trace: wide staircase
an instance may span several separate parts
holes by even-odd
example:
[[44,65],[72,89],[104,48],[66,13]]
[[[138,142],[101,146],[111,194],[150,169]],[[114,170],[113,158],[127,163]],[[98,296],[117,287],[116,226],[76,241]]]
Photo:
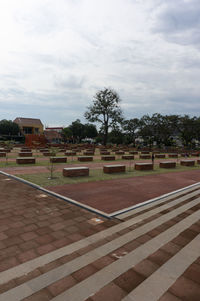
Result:
[[116,301],[120,300],[127,301],[131,300],[140,301],[168,300],[173,301],[183,300],[200,301],[200,184],[160,200],[116,216],[120,222],[114,226],[52,252],[0,273],[0,285],[1,291],[0,300],[4,301],[21,300],[39,300],[96,301],[103,300]]

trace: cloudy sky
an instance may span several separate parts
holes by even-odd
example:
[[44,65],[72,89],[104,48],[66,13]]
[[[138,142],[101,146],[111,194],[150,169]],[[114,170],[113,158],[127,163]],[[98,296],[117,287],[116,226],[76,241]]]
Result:
[[40,118],[45,125],[67,125],[78,118],[85,122],[83,115],[87,106],[91,104],[94,95],[100,88],[111,87],[118,92],[122,100],[121,105],[126,118],[140,117],[145,114],[152,114],[156,112],[163,114],[181,114],[200,115],[200,0],[45,0],[0,0],[0,119],[13,119],[17,117],[25,117]]

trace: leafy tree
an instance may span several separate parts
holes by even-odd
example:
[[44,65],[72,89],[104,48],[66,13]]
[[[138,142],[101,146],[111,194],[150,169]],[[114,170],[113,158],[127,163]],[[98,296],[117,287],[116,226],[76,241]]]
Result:
[[179,128],[182,141],[183,145],[187,147],[191,145],[192,141],[192,140],[196,138],[196,130],[197,118],[195,117],[191,118],[187,115],[180,117],[180,123]]
[[84,137],[84,126],[80,121],[78,118],[76,121],[72,122],[72,123],[69,127],[70,131],[71,130],[73,138],[73,142],[77,142],[79,143]]
[[163,115],[156,113],[151,116],[151,117],[148,115],[144,115],[140,120],[140,129],[139,133],[148,144],[152,145],[153,141],[157,141],[157,145],[161,145],[163,144],[169,147],[172,143],[172,136],[174,135],[178,135],[179,131],[180,123],[180,117],[177,115]]
[[151,146],[153,142],[152,139],[154,130],[153,132],[153,130],[151,117],[148,115],[144,115],[140,120],[140,126],[139,135],[143,138],[145,143],[150,144],[150,146]]
[[87,124],[84,125],[84,138],[93,138],[97,137],[98,133],[95,125],[87,123]]
[[71,141],[73,135],[71,129],[68,127],[67,127],[63,129],[61,134],[64,140],[65,141],[69,141],[67,142]]
[[200,117],[198,118],[196,118],[195,123],[195,140],[196,138],[199,142],[200,140]]
[[87,108],[88,110],[86,111],[84,115],[87,120],[91,122],[96,122],[100,123],[100,131],[103,135],[104,139],[103,140],[103,144],[105,145],[107,144],[108,134],[109,128],[112,128],[118,124],[122,122],[123,118],[122,117],[122,113],[121,109],[119,105],[120,99],[118,94],[113,90],[109,88],[105,88],[104,90],[101,90],[96,93],[94,97],[93,104]]
[[125,137],[123,133],[120,129],[121,128],[114,128],[108,135],[108,139],[109,143],[115,144],[119,145],[117,144],[123,144],[125,139]]
[[125,120],[123,123],[123,128],[125,132],[126,136],[126,140],[128,144],[133,143],[135,146],[135,140],[138,135],[138,131],[140,127],[140,120],[137,118],[133,118],[135,119]]
[[20,133],[20,129],[18,125],[18,124],[15,123],[10,120],[7,120],[5,119],[0,121],[0,135],[7,135],[11,136],[14,135],[18,135],[19,131]]

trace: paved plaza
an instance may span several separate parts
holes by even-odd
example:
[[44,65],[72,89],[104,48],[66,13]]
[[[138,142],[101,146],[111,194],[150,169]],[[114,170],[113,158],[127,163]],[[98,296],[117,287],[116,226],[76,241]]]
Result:
[[[186,189],[139,208],[122,213],[111,219],[106,218],[64,201],[4,175],[0,175],[0,273],[0,300],[4,301],[21,300],[39,300],[100,301],[105,300],[116,301],[120,300],[127,301],[152,301],[156,300],[165,301],[200,301],[200,185],[196,184]],[[196,183],[197,179],[192,179],[192,184]]]

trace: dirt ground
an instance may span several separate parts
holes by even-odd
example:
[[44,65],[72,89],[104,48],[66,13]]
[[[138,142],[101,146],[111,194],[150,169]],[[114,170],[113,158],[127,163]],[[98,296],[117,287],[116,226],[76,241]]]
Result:
[[200,182],[200,171],[189,171],[145,176],[123,179],[119,179],[104,181],[75,184],[67,184],[62,186],[46,187],[50,190],[80,202],[107,213],[111,213],[143,202],[148,200],[193,184]]

